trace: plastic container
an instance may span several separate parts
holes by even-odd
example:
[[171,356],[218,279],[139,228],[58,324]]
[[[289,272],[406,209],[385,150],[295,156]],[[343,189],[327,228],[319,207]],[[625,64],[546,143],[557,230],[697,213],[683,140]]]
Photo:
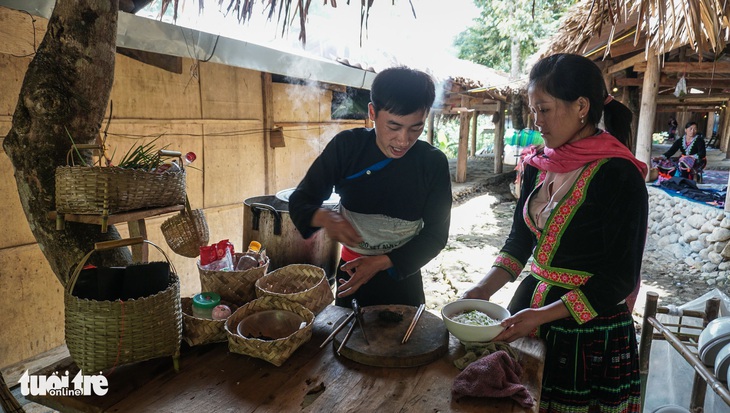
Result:
[[212,292],[203,292],[193,297],[192,309],[194,317],[206,319],[212,319],[212,312],[215,307],[220,304],[221,298],[219,294]]

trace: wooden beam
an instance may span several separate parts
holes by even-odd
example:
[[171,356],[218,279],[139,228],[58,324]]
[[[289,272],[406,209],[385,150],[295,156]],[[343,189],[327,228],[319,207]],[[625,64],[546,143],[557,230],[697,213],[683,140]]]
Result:
[[657,112],[666,113],[675,113],[679,111],[692,112],[714,112],[716,106],[695,106],[691,107],[671,106],[657,106]]
[[610,74],[616,73],[620,71],[624,70],[642,62],[646,62],[645,56],[643,51],[636,55],[626,59],[607,68],[607,73]]
[[470,156],[475,156],[476,152],[477,125],[477,123],[479,112],[475,111],[471,113],[470,139],[470,150],[469,152]]
[[[663,67],[661,67],[661,72],[666,73],[705,73],[726,74],[730,74],[730,62],[665,62]],[[634,65],[633,70],[637,72],[645,72],[647,66],[645,61]]]
[[631,36],[625,40],[620,43],[611,45],[609,54],[614,59],[621,56],[640,50],[642,51],[640,54],[643,56],[643,50],[645,49],[646,43],[646,37],[642,35],[642,36],[638,41],[636,45],[634,45],[634,36]]
[[[686,79],[687,87],[691,87],[700,89],[705,88],[716,88],[720,89],[730,88],[730,78],[700,79],[691,79]],[[639,87],[643,85],[643,78],[616,78],[615,81],[617,86],[622,87],[630,87],[628,86]],[[678,80],[663,76],[662,75],[659,85],[661,87],[672,87],[676,86]]]
[[117,53],[121,54],[143,63],[171,72],[171,73],[182,74],[182,57],[173,56],[152,52],[121,47],[116,48]]
[[701,104],[703,103],[708,104],[715,103],[720,104],[725,102],[730,98],[730,94],[719,94],[707,95],[685,95],[682,99],[678,98],[673,95],[662,95],[656,97],[656,105],[686,105]]

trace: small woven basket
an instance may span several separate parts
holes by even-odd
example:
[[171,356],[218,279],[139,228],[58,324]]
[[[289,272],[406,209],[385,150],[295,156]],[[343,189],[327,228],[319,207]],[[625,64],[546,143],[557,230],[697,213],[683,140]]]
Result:
[[[294,352],[299,347],[311,339],[314,314],[302,305],[278,297],[268,296],[254,300],[239,308],[226,320],[225,328],[228,339],[228,346],[230,352],[262,359],[276,366],[281,366]],[[273,340],[266,340],[244,337],[238,334],[237,329],[240,322],[248,316],[257,312],[276,309],[290,311],[302,317],[306,322],[306,326],[286,337]]]
[[306,264],[291,264],[272,271],[256,281],[256,297],[273,296],[287,299],[303,305],[316,315],[333,302],[334,296],[327,280],[325,270],[317,266]]
[[[256,298],[256,289],[255,284],[257,280],[265,275],[270,262],[267,256],[267,260],[264,265],[244,271],[224,271],[206,270],[201,268],[199,259],[197,263],[201,285],[201,291],[208,292],[215,292],[221,296],[221,300],[226,301],[240,306]],[[236,258],[240,257],[241,253],[236,253]]]
[[[192,298],[188,297],[182,297],[181,302],[183,321],[183,326],[182,337],[188,345],[193,346],[226,341],[227,337],[224,327],[226,320],[216,320],[200,318],[193,315],[192,306]],[[230,307],[233,312],[238,307],[228,302],[222,302]]]
[[181,213],[173,216],[164,221],[161,225],[161,231],[167,243],[171,250],[180,255],[191,258],[197,258],[200,254],[200,247],[208,245],[209,239],[209,229],[203,211],[200,209],[191,210],[188,200],[186,199],[185,203],[186,207]]
[[182,315],[180,303],[180,282],[171,264],[170,284],[165,290],[149,296],[125,301],[102,301],[78,298],[71,293],[85,263],[93,252],[146,242],[158,248],[169,263],[169,259],[158,246],[140,237],[130,239],[97,243],[94,249],[80,261],[65,288],[64,298],[65,310],[65,340],[71,356],[80,369],[85,372],[97,372],[122,365],[164,356],[172,356],[177,371],[182,329]]

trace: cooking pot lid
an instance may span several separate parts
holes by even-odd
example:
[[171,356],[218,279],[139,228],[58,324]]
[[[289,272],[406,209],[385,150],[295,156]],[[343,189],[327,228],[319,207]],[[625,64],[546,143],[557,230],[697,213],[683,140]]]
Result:
[[[278,200],[285,202],[289,202],[289,198],[296,188],[290,188],[277,192],[275,196]],[[322,205],[329,206],[335,206],[339,204],[340,198],[339,194],[333,192],[330,197],[330,198],[324,201]]]

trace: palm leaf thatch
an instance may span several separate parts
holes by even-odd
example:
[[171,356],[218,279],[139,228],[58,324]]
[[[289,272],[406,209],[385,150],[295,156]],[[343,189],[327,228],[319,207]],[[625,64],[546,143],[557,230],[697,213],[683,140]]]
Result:
[[604,30],[609,30],[604,55],[608,55],[618,25],[626,25],[633,26],[634,45],[642,34],[647,36],[646,53],[651,49],[660,52],[665,52],[686,44],[700,54],[709,52],[718,55],[725,49],[730,33],[730,11],[726,4],[726,0],[583,0],[574,7],[570,13],[566,15],[557,34],[544,46],[541,57],[559,52],[584,53],[592,38],[601,36]]
[[[266,14],[268,20],[272,20],[276,14],[277,24],[283,36],[288,28],[298,20],[300,29],[299,40],[306,45],[306,25],[310,7],[312,0],[262,0],[258,3],[254,0],[208,0],[208,4],[215,1],[225,9],[226,14],[236,18],[240,24],[250,20],[257,4],[263,7],[262,14]],[[363,30],[367,30],[370,13],[370,9],[374,6],[375,0],[360,0],[360,38],[362,43]],[[161,0],[161,15],[164,15],[171,3],[173,6],[173,20],[177,20],[180,0]],[[337,8],[337,0],[324,0],[324,5],[329,5],[333,8]],[[206,0],[197,0],[199,5],[199,12],[203,12]],[[408,0],[415,19],[416,15],[412,0]],[[346,4],[350,6],[350,0],[346,0]],[[396,0],[392,0],[393,5]]]

